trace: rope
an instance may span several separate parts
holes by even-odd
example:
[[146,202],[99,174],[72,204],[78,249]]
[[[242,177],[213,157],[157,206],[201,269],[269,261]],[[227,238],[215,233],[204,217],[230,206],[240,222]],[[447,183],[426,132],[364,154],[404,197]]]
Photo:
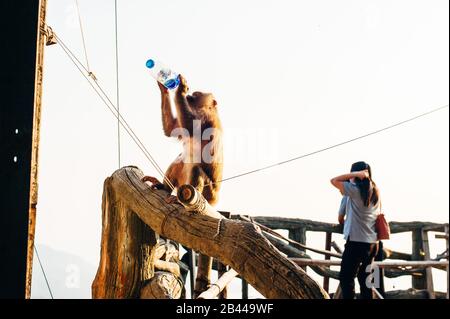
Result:
[[51,299],[54,299],[52,291],[47,278],[44,268],[41,262],[41,260],[38,253],[36,246],[34,244],[34,250],[36,254],[39,264],[45,280],[47,287],[51,297]]
[[65,44],[55,32],[55,37],[58,42],[63,50],[75,66],[87,81],[103,102],[108,109],[119,122],[138,147],[143,153],[149,161],[163,178],[164,180],[173,191],[175,187],[167,177],[166,177],[164,172],[142,142],[134,131],[121,114],[118,113],[117,109],[114,104],[96,80],[93,81],[89,80],[89,73],[87,76],[83,70],[89,72],[88,70]]
[[84,51],[88,73],[90,73],[90,70],[88,58],[87,51],[86,47],[84,34],[82,20],[81,21],[81,16],[79,8],[78,0],[75,0],[77,11],[79,23],[82,39],[82,40]]
[[449,105],[445,105],[431,110],[413,117],[391,125],[363,135],[338,143],[315,151],[273,164],[253,170],[236,175],[232,176],[210,184],[207,186],[211,186],[218,183],[234,179],[251,174],[272,168],[278,166],[314,155],[323,152],[354,142],[358,140],[366,138],[370,136],[378,134],[382,132],[407,123],[426,116],[444,109],[449,107]]
[[238,215],[238,218],[245,221],[249,222],[261,228],[264,232],[268,233],[273,236],[286,241],[292,244],[298,248],[312,251],[319,254],[326,255],[338,258],[342,258],[342,254],[336,253],[331,252],[331,251],[314,248],[307,246],[291,239],[287,238],[268,227],[257,222],[251,217],[247,217],[242,215]]
[[[119,63],[118,42],[118,26],[117,5],[117,0],[115,0],[115,49],[116,71],[116,98],[117,110],[118,114],[120,114],[119,93]],[[120,122],[118,119],[117,125],[117,129],[118,151],[118,163],[119,169],[121,166],[121,151],[120,130]]]

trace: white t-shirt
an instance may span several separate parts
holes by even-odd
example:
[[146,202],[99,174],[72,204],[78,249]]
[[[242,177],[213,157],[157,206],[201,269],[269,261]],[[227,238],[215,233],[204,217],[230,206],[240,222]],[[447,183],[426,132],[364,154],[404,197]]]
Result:
[[376,205],[370,204],[368,208],[364,204],[360,194],[359,188],[354,184],[350,182],[344,182],[344,196],[342,199],[339,214],[347,216],[344,225],[343,233],[346,240],[350,239],[352,241],[358,242],[373,243],[377,243],[377,234],[375,230],[375,224],[380,208],[380,200]]

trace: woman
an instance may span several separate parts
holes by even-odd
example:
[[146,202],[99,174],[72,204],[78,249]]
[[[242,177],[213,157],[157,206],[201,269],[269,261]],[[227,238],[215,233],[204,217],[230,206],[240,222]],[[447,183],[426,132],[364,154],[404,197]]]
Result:
[[345,249],[342,258],[340,276],[340,283],[343,299],[354,299],[355,293],[354,280],[356,276],[359,282],[362,299],[372,299],[372,289],[366,284],[366,280],[371,271],[367,269],[372,262],[378,250],[378,245],[377,234],[375,230],[375,224],[380,207],[380,200],[379,191],[372,179],[371,168],[366,162],[355,162],[351,168],[351,173],[342,175],[331,179],[332,185],[339,189],[343,197],[339,214],[339,222],[344,224],[344,237],[346,240]]

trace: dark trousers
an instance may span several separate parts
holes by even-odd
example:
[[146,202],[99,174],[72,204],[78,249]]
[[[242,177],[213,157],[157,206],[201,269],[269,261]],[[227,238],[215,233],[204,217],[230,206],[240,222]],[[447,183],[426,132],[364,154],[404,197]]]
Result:
[[360,293],[361,299],[372,299],[372,289],[366,286],[366,279],[370,272],[366,272],[367,266],[371,264],[378,251],[378,243],[371,244],[371,243],[356,242],[348,240],[345,245],[345,249],[342,257],[340,274],[339,276],[343,299],[354,299],[355,295],[355,278],[357,276],[360,287],[361,295]]

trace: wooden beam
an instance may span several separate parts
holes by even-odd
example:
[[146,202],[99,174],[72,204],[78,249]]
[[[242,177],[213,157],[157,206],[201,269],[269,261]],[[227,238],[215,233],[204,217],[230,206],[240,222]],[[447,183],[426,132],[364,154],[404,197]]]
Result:
[[440,232],[445,231],[445,226],[448,224],[437,224],[431,223],[427,225],[424,225],[421,227],[420,228],[425,231],[427,231]]
[[328,298],[328,294],[311,278],[307,274],[285,257],[263,236],[259,228],[251,223],[215,217],[194,211],[187,211],[182,205],[175,203],[171,204],[166,201],[168,194],[165,190],[156,190],[141,181],[144,175],[137,167],[126,167],[115,172],[110,178],[110,191],[114,193],[118,202],[137,214],[142,221],[163,237],[168,238],[199,252],[217,259],[233,268],[258,291],[267,298],[312,298],[316,299]]
[[338,245],[335,241],[332,241],[331,245],[336,252],[340,254],[344,253],[343,252],[343,251]]
[[383,248],[384,258],[389,259],[411,260],[412,260],[412,256],[411,254],[395,251],[388,248]]
[[[410,288],[406,290],[397,290],[387,291],[385,300],[386,299],[428,299],[428,294],[427,290],[418,290],[411,288]],[[445,299],[445,293],[439,292],[435,292],[436,298],[437,299]]]
[[[381,268],[409,267],[424,268],[436,266],[447,266],[449,261],[383,261],[377,262],[376,260],[373,264]],[[312,266],[341,266],[341,260],[322,260],[302,258],[290,258],[292,261],[301,266],[303,265]]]
[[223,274],[215,283],[210,286],[210,288],[199,295],[198,299],[212,299],[216,297],[238,274],[234,269],[230,269],[230,270]]
[[342,226],[338,224],[329,223],[323,222],[319,222],[311,220],[294,218],[277,217],[258,216],[254,217],[255,221],[273,229],[285,229],[289,230],[304,227],[306,231],[321,231],[325,232],[329,231],[331,232],[342,233]]
[[[342,225],[331,223],[314,221],[312,220],[295,218],[277,217],[257,216],[253,217],[255,221],[273,229],[294,229],[300,227],[305,227],[307,231],[342,233],[343,229]],[[404,222],[399,222],[393,221],[389,223],[392,234],[397,233],[407,232],[415,230],[420,230],[427,227],[436,231],[445,231],[445,226],[449,223],[442,223],[444,224],[420,221]]]
[[333,266],[338,266],[342,265],[340,260],[319,260],[315,259],[297,258],[290,258],[293,262],[300,266],[328,266],[326,267]]

